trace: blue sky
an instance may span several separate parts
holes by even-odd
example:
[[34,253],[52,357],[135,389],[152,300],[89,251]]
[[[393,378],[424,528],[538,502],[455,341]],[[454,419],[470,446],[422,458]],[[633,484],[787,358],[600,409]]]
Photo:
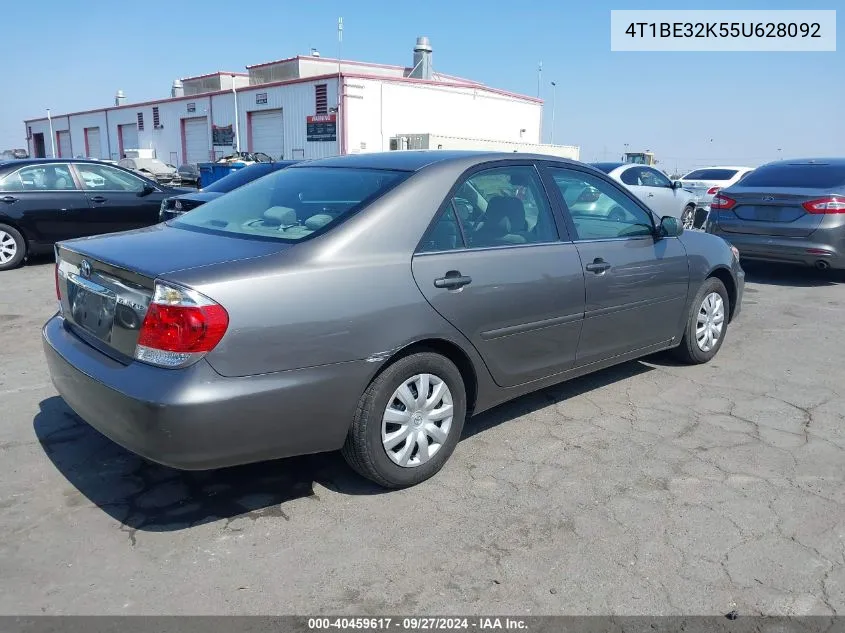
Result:
[[409,64],[416,35],[427,35],[433,44],[435,69],[533,96],[537,94],[537,62],[543,60],[542,98],[546,99],[545,142],[551,129],[551,81],[557,82],[555,142],[582,146],[582,160],[617,159],[627,142],[631,149],[652,149],[667,170],[711,163],[756,164],[782,156],[845,155],[845,47],[840,34],[835,53],[634,53],[610,51],[610,9],[836,9],[838,2],[794,1],[699,2],[526,0],[516,2],[468,0],[430,0],[423,2],[372,0],[323,0],[316,2],[203,0],[125,6],[112,0],[41,1],[36,9],[4,13],[4,94],[0,101],[0,149],[25,146],[22,119],[42,116],[48,106],[56,114],[110,105],[118,87],[133,101],[166,97],[173,79],[218,70],[242,71],[245,65],[307,53],[312,46],[331,58],[337,55],[336,17],[344,17],[343,57],[362,61]]

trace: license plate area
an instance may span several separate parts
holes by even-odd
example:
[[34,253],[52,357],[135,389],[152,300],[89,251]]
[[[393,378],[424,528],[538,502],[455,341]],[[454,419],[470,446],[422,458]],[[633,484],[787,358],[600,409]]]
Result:
[[75,324],[96,337],[106,342],[110,341],[117,303],[117,298],[114,292],[96,283],[69,272],[67,278],[68,302],[72,320]]

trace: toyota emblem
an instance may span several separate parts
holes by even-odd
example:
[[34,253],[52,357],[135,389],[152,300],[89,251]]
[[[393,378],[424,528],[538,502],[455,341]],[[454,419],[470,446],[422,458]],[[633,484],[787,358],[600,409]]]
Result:
[[182,209],[182,205],[181,201],[177,200],[174,205],[176,210],[180,210]]
[[765,196],[761,199],[764,201],[769,202],[774,201],[774,197],[772,196]]
[[83,278],[90,278],[91,272],[91,267],[90,263],[86,260],[82,260],[80,267],[80,272]]

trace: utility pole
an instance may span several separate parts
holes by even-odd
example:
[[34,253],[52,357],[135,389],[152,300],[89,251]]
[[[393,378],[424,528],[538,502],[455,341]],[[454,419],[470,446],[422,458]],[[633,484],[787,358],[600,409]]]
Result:
[[537,98],[540,98],[541,91],[542,71],[542,62],[541,60],[538,64],[538,68],[537,89]]
[[236,90],[235,83],[236,77],[232,74],[232,88],[234,103],[234,152],[237,153],[240,151],[239,140],[239,126],[238,124],[239,120],[238,97]]
[[342,129],[342,113],[341,113],[343,98],[343,81],[341,61],[342,57],[343,25],[343,18],[338,16],[337,28],[338,46],[337,50],[338,66],[337,93],[337,111],[335,125],[338,147],[338,154],[343,154],[345,149],[343,142],[343,135],[346,131]]
[[556,82],[552,81],[551,85],[553,89],[552,110],[552,121],[551,140],[551,144],[554,145],[555,143],[555,131],[556,97]]

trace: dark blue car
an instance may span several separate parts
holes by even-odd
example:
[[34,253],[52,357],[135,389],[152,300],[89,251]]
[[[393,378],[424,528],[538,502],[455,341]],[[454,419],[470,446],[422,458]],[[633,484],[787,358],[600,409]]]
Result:
[[205,203],[221,196],[263,176],[302,161],[291,160],[268,163],[256,163],[240,169],[197,191],[165,199],[162,203],[160,211],[160,220],[164,221],[172,219]]

